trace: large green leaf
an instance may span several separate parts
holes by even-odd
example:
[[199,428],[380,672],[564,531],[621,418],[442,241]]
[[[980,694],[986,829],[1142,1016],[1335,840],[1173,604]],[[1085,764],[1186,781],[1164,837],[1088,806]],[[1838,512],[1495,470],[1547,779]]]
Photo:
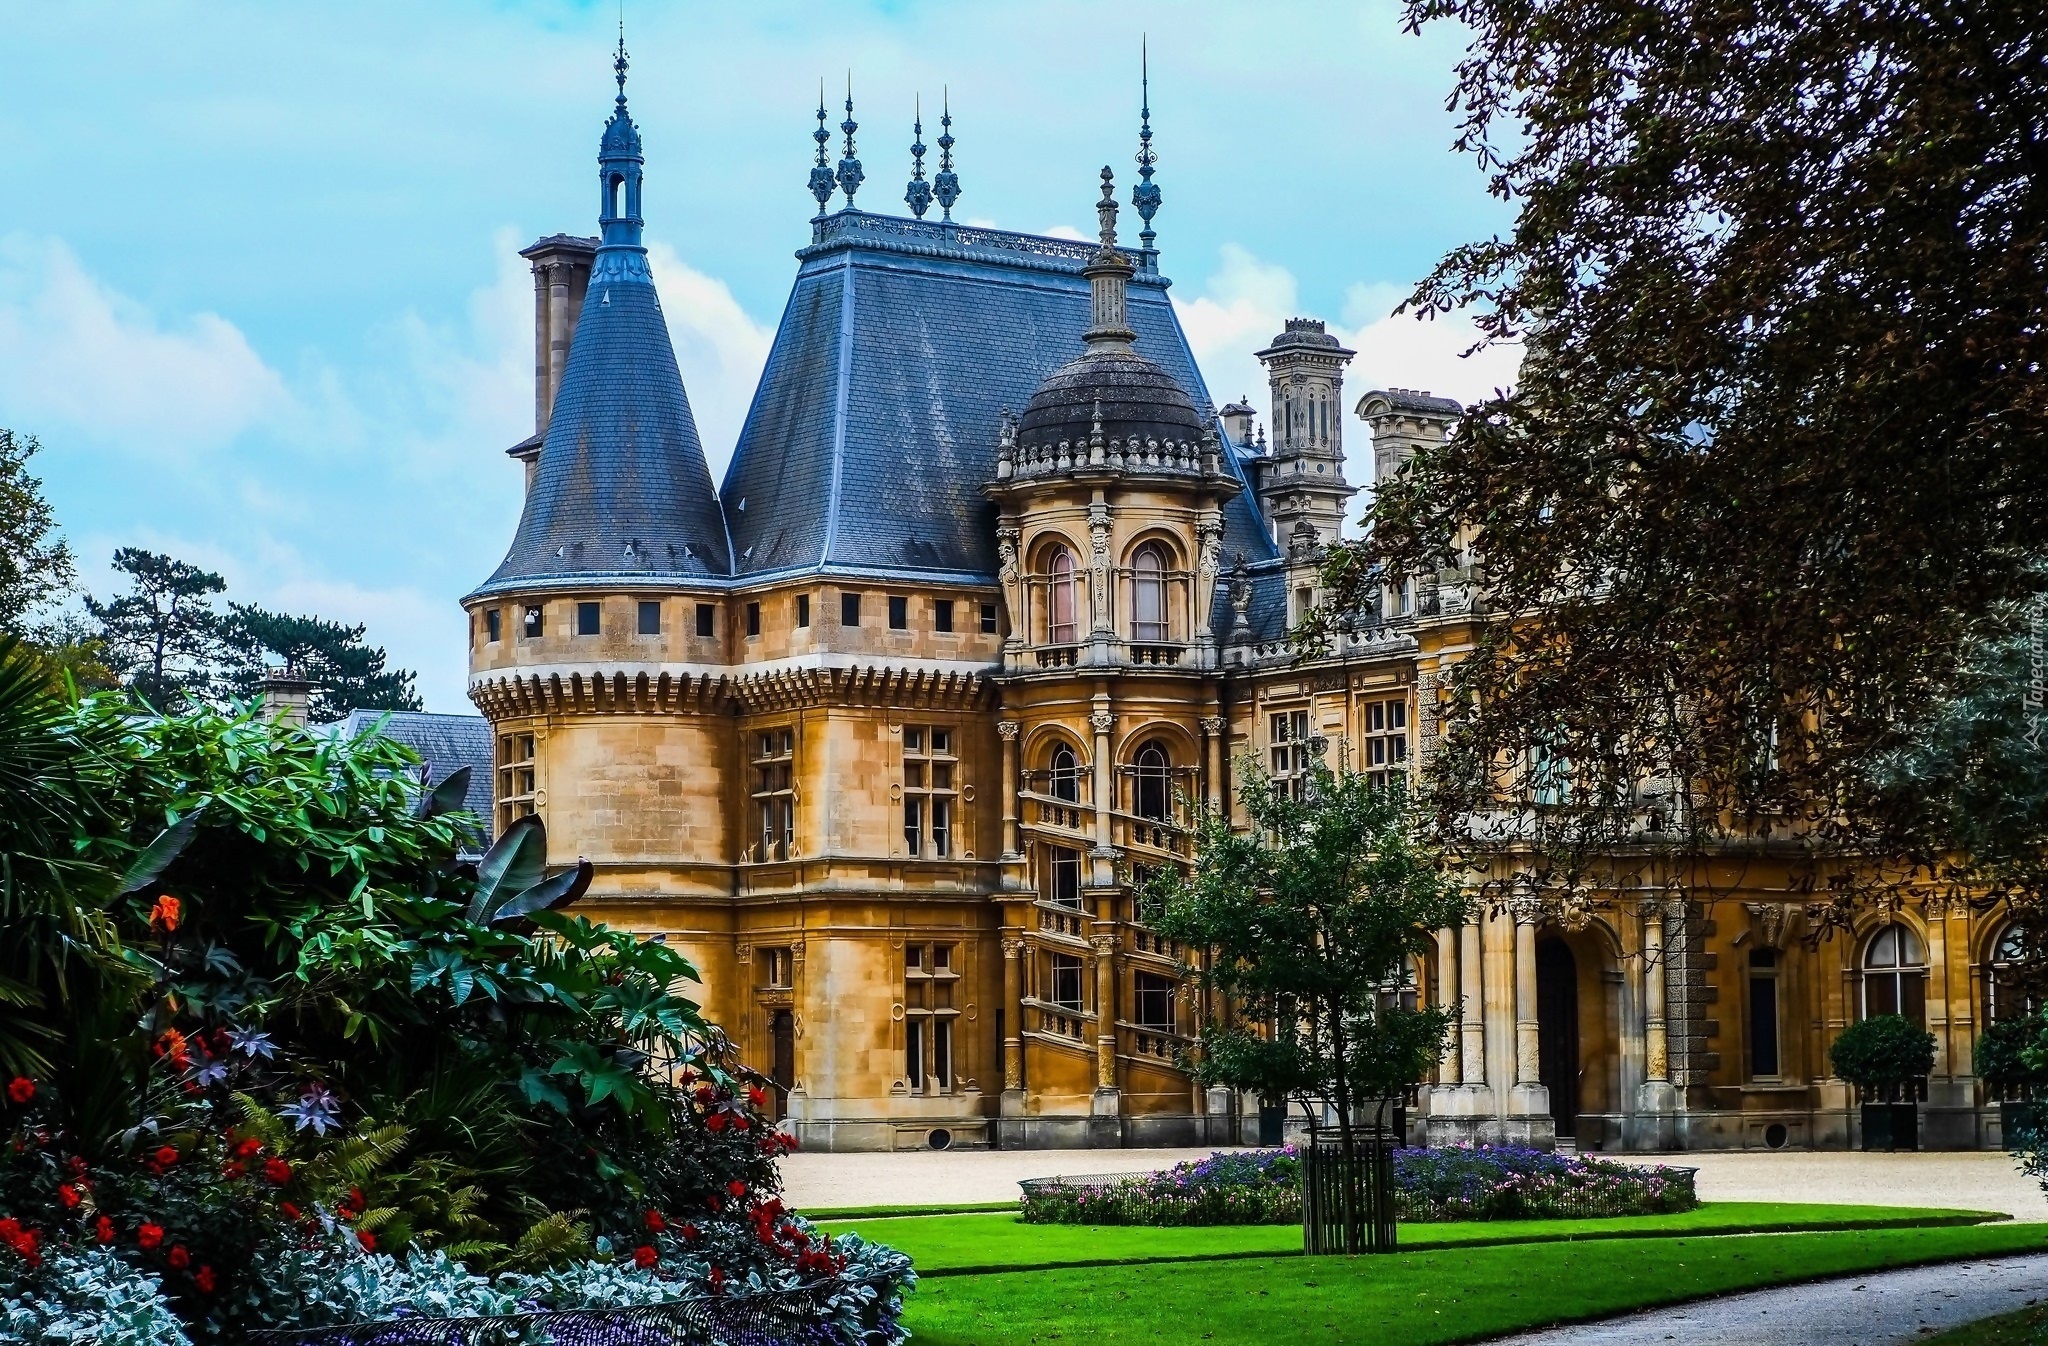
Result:
[[558,874],[511,896],[488,915],[488,923],[496,925],[527,917],[535,913],[560,909],[578,901],[587,891],[594,876],[594,868],[589,860],[580,858],[575,867]]
[[515,821],[500,834],[478,865],[476,888],[465,913],[468,920],[479,925],[488,922],[492,913],[509,897],[532,887],[545,877],[546,849],[545,827],[537,817],[529,816]]
[[138,854],[120,880],[119,894],[124,896],[145,888],[154,883],[191,842],[205,808],[203,801],[177,822],[164,830]]
[[416,809],[416,816],[421,819],[430,819],[461,808],[465,804],[472,768],[463,765],[422,795]]

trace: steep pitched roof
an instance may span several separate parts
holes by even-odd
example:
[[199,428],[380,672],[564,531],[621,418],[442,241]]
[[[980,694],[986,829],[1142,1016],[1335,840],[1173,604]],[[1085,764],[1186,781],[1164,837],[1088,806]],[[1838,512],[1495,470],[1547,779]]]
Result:
[[[817,222],[812,245],[798,252],[801,266],[720,495],[739,577],[806,570],[995,580],[994,512],[979,492],[993,471],[1002,410],[1020,411],[1044,376],[1076,355],[1090,318],[1089,286],[1080,271],[1095,246],[1058,239],[846,211]],[[1199,407],[1211,401],[1167,296],[1167,284],[1148,256],[1130,286],[1129,313],[1139,349],[1173,375]],[[1257,560],[1277,553],[1255,517],[1248,489],[1226,506],[1224,547]],[[1244,480],[1234,448],[1226,445],[1228,469]]]
[[325,729],[342,740],[354,739],[383,723],[382,736],[410,747],[421,758],[429,781],[442,781],[464,765],[471,769],[464,805],[480,819],[487,834],[492,827],[493,771],[492,730],[484,716],[357,709]]

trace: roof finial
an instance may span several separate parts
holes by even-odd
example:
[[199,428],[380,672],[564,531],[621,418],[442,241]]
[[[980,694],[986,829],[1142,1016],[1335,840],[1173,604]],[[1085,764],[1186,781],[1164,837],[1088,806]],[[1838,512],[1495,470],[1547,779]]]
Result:
[[1103,249],[1112,251],[1117,243],[1116,222],[1118,209],[1114,196],[1113,172],[1110,166],[1105,165],[1101,171],[1101,199],[1097,204],[1099,227],[1099,240]]
[[627,103],[624,92],[629,64],[629,60],[623,37],[623,18],[622,12],[619,21],[618,41],[614,63],[615,76],[618,87],[617,106],[623,109]]
[[821,77],[819,105],[817,111],[818,127],[812,134],[816,144],[816,162],[810,173],[809,188],[818,204],[818,218],[823,218],[835,184],[834,176],[828,162],[827,145],[831,137],[826,125],[827,114],[824,101],[824,83]]
[[856,154],[854,137],[858,124],[853,118],[853,102],[851,92],[851,75],[849,70],[847,78],[847,95],[845,103],[846,118],[839,126],[845,136],[844,154],[837,167],[837,182],[846,199],[846,209],[854,209],[854,195],[864,179],[864,172]]
[[942,133],[937,142],[941,152],[940,167],[933,180],[933,196],[942,208],[942,222],[951,222],[951,209],[961,194],[958,178],[953,170],[952,149],[956,142],[950,131],[951,123],[949,100],[949,89],[942,89]]
[[1157,156],[1151,145],[1153,133],[1149,125],[1149,61],[1146,39],[1141,37],[1141,116],[1140,145],[1136,157],[1141,181],[1133,188],[1132,203],[1145,224],[1139,236],[1141,248],[1148,252],[1153,251],[1156,235],[1152,227],[1152,220],[1161,203],[1161,190],[1152,182]]
[[914,137],[911,149],[913,157],[913,174],[907,186],[904,198],[916,217],[921,220],[931,204],[933,194],[931,185],[925,181],[922,162],[926,149],[921,138],[921,95],[914,103]]

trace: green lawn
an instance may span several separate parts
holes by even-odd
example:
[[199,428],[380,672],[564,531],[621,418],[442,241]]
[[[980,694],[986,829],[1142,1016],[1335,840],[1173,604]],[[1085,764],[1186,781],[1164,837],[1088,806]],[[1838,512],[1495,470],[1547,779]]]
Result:
[[1771,1235],[1578,1241],[1412,1251],[1384,1257],[1302,1259],[1298,1257],[1080,1268],[934,1277],[918,1286],[905,1319],[919,1346],[1023,1346],[1027,1343],[1215,1342],[1219,1346],[1278,1346],[1282,1343],[1437,1345],[1779,1283],[1947,1259],[2048,1248],[2048,1226],[2008,1224]]
[[[922,1276],[944,1276],[990,1271],[1119,1263],[1164,1262],[1299,1253],[1302,1235],[1298,1225],[1173,1228],[1025,1224],[1008,1212],[824,1220],[823,1226],[833,1233],[852,1231],[908,1252]],[[1920,1210],[1893,1207],[1731,1202],[1707,1204],[1693,1211],[1671,1215],[1594,1220],[1508,1221],[1402,1225],[1399,1236],[1404,1250],[1545,1241],[1811,1230],[1968,1224],[2004,1218],[1983,1212]]]

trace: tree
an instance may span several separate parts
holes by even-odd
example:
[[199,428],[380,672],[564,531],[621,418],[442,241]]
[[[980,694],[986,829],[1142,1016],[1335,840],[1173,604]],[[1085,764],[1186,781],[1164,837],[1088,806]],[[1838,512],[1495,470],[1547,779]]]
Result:
[[125,546],[114,553],[113,568],[129,578],[133,590],[104,603],[88,595],[85,601],[88,612],[100,625],[112,666],[135,695],[149,705],[168,713],[205,696],[211,690],[224,649],[222,617],[210,599],[226,590],[222,577],[163,554]]
[[66,542],[54,536],[56,518],[43,494],[41,480],[28,473],[28,462],[42,447],[34,436],[19,437],[11,430],[0,427],[0,631],[21,632],[26,617],[54,597],[69,589],[75,579],[74,560]]
[[1362,773],[1335,774],[1318,766],[1298,799],[1249,769],[1242,794],[1250,828],[1238,832],[1224,815],[1208,812],[1198,821],[1193,873],[1163,872],[1148,893],[1162,907],[1158,931],[1208,954],[1197,975],[1236,1015],[1234,1021],[1203,1026],[1197,1078],[1331,1110],[1348,1151],[1360,1112],[1416,1084],[1440,1057],[1452,1015],[1442,1006],[1409,1007],[1400,994],[1408,959],[1426,955],[1435,929],[1461,923],[1466,905],[1458,880],[1419,839],[1405,791],[1373,786]]
[[1511,233],[1450,252],[1408,302],[1425,315],[1471,306],[1488,341],[1528,340],[1519,385],[1482,403],[1379,490],[1365,542],[1337,549],[1328,574],[1340,609],[1359,607],[1387,576],[1428,576],[1476,559],[1496,622],[1456,673],[1427,790],[1446,830],[1499,792],[1498,765],[1542,757],[1571,764],[1588,833],[1650,780],[1701,793],[1678,812],[1689,824],[1779,818],[1839,857],[1897,855],[1872,794],[1875,763],[1902,749],[1970,682],[1970,652],[2009,638],[2042,586],[2048,531],[2048,44],[2038,3],[1892,0],[1737,7],[1693,0],[1408,0],[1408,25],[1459,24],[1472,35],[1449,105],[1464,117],[1458,140],[1517,213]]
[[[356,708],[418,711],[423,706],[414,688],[415,674],[407,670],[385,670],[386,651],[361,644],[366,627],[273,612],[251,605],[231,603],[227,640],[237,653],[237,664],[228,681],[235,694],[253,699],[265,678],[275,673],[315,684],[308,717],[317,722],[338,720]],[[276,656],[282,668],[270,667],[265,656]]]

